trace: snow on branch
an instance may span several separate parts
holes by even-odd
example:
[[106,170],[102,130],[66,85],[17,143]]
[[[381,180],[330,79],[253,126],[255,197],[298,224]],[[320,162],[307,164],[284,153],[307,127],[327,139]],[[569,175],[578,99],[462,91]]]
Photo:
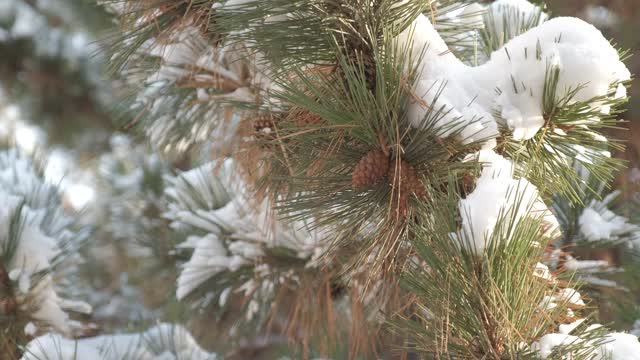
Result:
[[[53,272],[77,247],[84,237],[83,232],[73,229],[74,220],[67,216],[62,207],[57,189],[53,186],[45,183],[35,166],[29,158],[15,150],[0,151],[0,199],[4,205],[0,212],[0,278],[2,282],[0,303],[4,304],[4,315],[17,317],[13,321],[32,321],[45,328],[51,327],[64,333],[69,330],[69,318],[65,310],[70,307],[76,309],[78,303],[65,300],[58,295],[57,289],[59,285],[55,282]],[[30,324],[24,331],[35,332],[26,329],[34,329],[35,325]]]
[[[571,335],[582,344],[578,355],[615,353],[628,344],[626,336],[610,335],[615,341],[608,347],[592,341],[574,317],[587,304],[576,289],[557,280],[539,257],[547,244],[558,237],[560,225],[543,200],[554,191],[578,192],[579,177],[572,169],[573,158],[610,176],[613,165],[598,160],[610,157],[608,140],[597,130],[615,124],[619,106],[624,102],[630,74],[617,51],[595,27],[575,18],[548,19],[541,9],[523,0],[501,0],[489,6],[482,25],[478,24],[479,4],[460,11],[472,21],[456,29],[432,25],[424,1],[358,1],[354,3],[242,1],[215,2],[216,23],[226,34],[205,30],[181,8],[158,7],[135,18],[135,26],[159,35],[135,43],[136,68],[132,66],[129,80],[142,87],[133,108],[149,115],[140,122],[155,146],[185,150],[200,142],[210,141],[227,149],[223,156],[234,155],[235,142],[251,142],[262,135],[259,161],[251,162],[249,173],[265,163],[264,187],[278,191],[266,197],[283,201],[278,210],[289,219],[304,219],[310,223],[281,223],[272,218],[273,203],[252,199],[251,186],[234,172],[234,162],[210,163],[166,179],[167,217],[175,231],[186,236],[178,250],[190,253],[177,280],[176,298],[197,297],[224,305],[234,294],[244,294],[246,318],[252,319],[262,305],[272,299],[279,285],[298,281],[298,271],[313,267],[326,249],[322,231],[310,230],[323,212],[330,213],[323,224],[348,229],[330,235],[354,243],[366,228],[374,235],[365,250],[396,256],[400,235],[414,236],[413,228],[447,230],[440,240],[431,230],[413,243],[427,264],[435,264],[408,280],[426,289],[424,308],[442,306],[442,314],[458,318],[463,335],[455,346],[475,355],[502,357],[520,353],[519,343],[546,358]],[[476,67],[450,50],[461,44],[448,44],[442,35],[447,29],[466,42],[465,30],[482,34],[487,58]],[[614,222],[617,228],[582,229],[587,238],[613,238],[619,229],[632,230],[623,219],[612,217],[601,205],[591,203],[584,221]],[[398,196],[397,217],[375,218],[373,209],[387,210],[381,201],[391,188]],[[457,192],[458,164],[480,163],[479,178],[470,169],[465,189]],[[425,279],[440,279],[442,269],[456,271],[441,278],[459,285],[452,300],[440,284],[420,283]],[[440,214],[423,214],[418,211],[439,209],[441,197],[448,200],[442,224],[433,223]],[[272,83],[260,65],[271,66],[278,89],[269,95]],[[515,304],[530,316],[498,314]],[[312,124],[297,124],[295,114],[313,115]],[[478,292],[469,278],[492,285]],[[534,286],[513,287],[514,282],[528,285],[534,276],[543,280]],[[151,29],[155,22],[171,25],[168,31]],[[248,133],[242,133],[244,120],[255,120]],[[476,315],[478,328],[462,329]],[[267,65],[246,53],[276,61]],[[428,303],[440,291],[444,302]],[[546,328],[558,325],[558,333],[544,334]],[[389,270],[397,264],[380,255]],[[488,304],[497,306],[490,310],[468,304]],[[365,252],[349,248],[352,259]],[[387,9],[390,16],[379,19],[380,9]],[[466,247],[461,256],[452,241]],[[497,240],[503,251],[491,253]],[[519,272],[535,265],[534,274]],[[155,59],[151,72],[144,63]],[[353,214],[364,219],[343,221]],[[297,43],[291,39],[310,39],[309,43]],[[225,35],[237,40],[231,47]],[[502,327],[508,335],[495,334]],[[450,302],[461,304],[451,311]],[[292,35],[281,41],[284,31]]]
[[[190,259],[186,262],[178,279],[177,296],[181,300],[212,279],[250,272],[240,283],[221,280],[217,286],[206,291],[215,291],[218,295],[218,302],[223,306],[231,291],[253,294],[262,301],[273,295],[274,282],[281,282],[294,273],[287,271],[281,274],[269,264],[270,253],[282,248],[289,257],[300,259],[292,262],[293,266],[301,261],[308,266],[313,266],[315,259],[321,255],[325,247],[317,231],[312,231],[303,223],[286,225],[273,221],[267,202],[254,202],[249,200],[246,186],[240,177],[233,172],[234,165],[228,160],[218,170],[215,163],[209,163],[167,179],[168,186],[164,191],[170,203],[164,216],[170,220],[173,228],[189,234],[186,241],[179,245],[179,249],[194,249]],[[256,308],[256,303],[249,308],[248,318]],[[260,290],[262,298],[258,297],[256,290]]]
[[[232,106],[243,103],[254,104],[258,101],[258,94],[254,89],[265,88],[269,80],[251,66],[243,57],[243,47],[236,44],[210,44],[197,26],[192,22],[187,20],[175,30],[158,38],[147,39],[137,51],[133,57],[135,65],[130,65],[124,73],[132,86],[140,92],[131,105],[131,110],[139,113],[141,123],[152,144],[162,150],[173,149],[183,151],[193,145],[211,140],[212,133],[218,149],[230,146],[229,142],[237,132],[238,111]],[[153,71],[147,70],[150,63]]]
[[[573,321],[559,325],[557,332],[546,333],[530,345],[530,349],[542,359],[554,359],[560,356],[564,358],[594,359],[627,360],[633,359],[640,351],[640,343],[635,335],[621,332],[612,332],[599,324],[587,325],[586,318],[577,318],[570,308],[566,317]],[[539,306],[546,311],[552,310],[560,303],[570,304],[574,308],[583,308],[585,304],[579,292],[569,288],[565,288],[553,296],[547,296],[545,302]]]
[[188,331],[179,325],[173,325],[164,323],[156,326],[144,332],[138,333],[107,335],[77,340],[68,339],[56,334],[46,334],[31,341],[26,347],[22,360],[39,360],[43,359],[58,360],[116,360],[129,359],[148,360],[155,359],[178,360],[214,360],[218,358],[216,354],[207,352],[198,345]]
[[[630,80],[630,73],[621,61],[618,52],[595,27],[575,18],[556,18],[543,23],[510,40],[501,49],[494,51],[486,63],[476,67],[466,65],[454,56],[426,17],[420,16],[399,38],[400,44],[410,42],[416,54],[424,53],[417,65],[421,75],[415,86],[415,93],[422,99],[409,107],[409,116],[414,126],[420,127],[427,112],[430,108],[440,109],[447,115],[438,122],[443,127],[452,123],[457,123],[453,129],[462,129],[461,138],[466,141],[491,139],[484,146],[490,148],[495,146],[494,138],[499,135],[498,129],[503,126],[510,130],[515,141],[531,139],[545,124],[544,92],[549,67],[559,70],[556,101],[575,89],[572,101],[584,101],[609,95],[611,85],[617,86],[618,90],[613,96],[620,98],[626,97],[626,92],[622,83]],[[596,109],[606,114],[610,109],[606,106],[601,106]],[[442,86],[444,90],[440,93],[434,91]]]
[[626,217],[614,213],[611,209],[612,202],[616,200],[620,195],[620,191],[614,191],[601,200],[592,199],[583,210],[579,218],[580,232],[584,240],[592,242],[605,241],[616,242],[622,240],[628,240],[633,239],[640,230],[639,226],[630,222]]
[[558,231],[559,226],[557,221],[540,197],[538,189],[525,179],[514,179],[514,164],[510,161],[490,150],[482,150],[477,155],[477,161],[481,162],[483,168],[481,176],[477,181],[475,190],[459,202],[459,210],[462,217],[462,229],[460,234],[456,235],[456,239],[463,244],[468,244],[476,254],[482,254],[489,245],[490,240],[498,238],[508,242],[513,234],[504,228],[500,228],[503,233],[493,235],[494,231],[501,222],[513,222],[514,224],[527,217],[533,217],[543,219],[547,233],[552,234]]

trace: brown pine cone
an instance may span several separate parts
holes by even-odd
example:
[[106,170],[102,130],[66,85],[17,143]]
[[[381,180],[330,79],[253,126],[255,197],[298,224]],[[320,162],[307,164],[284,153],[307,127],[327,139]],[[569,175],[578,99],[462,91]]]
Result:
[[461,177],[458,181],[458,187],[462,198],[466,198],[466,196],[470,194],[475,189],[475,185],[476,179],[474,175],[471,171],[463,173]]
[[269,133],[273,131],[275,123],[274,124],[273,117],[270,115],[260,115],[253,119],[253,121],[254,131],[259,134],[264,133]]
[[[348,61],[351,66],[355,69],[357,75],[358,70],[360,72],[358,63],[362,63],[362,68],[364,72],[364,79],[367,84],[367,87],[373,92],[376,86],[376,80],[377,72],[376,63],[373,55],[368,52],[357,50],[348,55]],[[344,76],[344,69],[339,69],[340,76]]]
[[309,110],[303,109],[296,109],[291,111],[290,115],[290,119],[299,127],[315,126],[324,124],[324,120],[319,116],[310,112]]
[[374,92],[376,85],[376,78],[377,74],[376,63],[373,56],[368,56],[364,55],[362,60],[364,69],[365,76],[365,80],[367,83],[370,90]]
[[424,198],[426,195],[426,189],[413,166],[404,160],[400,160],[400,162],[394,161],[388,171],[388,177],[390,185],[394,187],[396,191],[399,191],[401,200],[406,195],[412,194],[419,198]]
[[389,156],[379,149],[374,149],[367,153],[357,164],[352,174],[352,185],[354,189],[360,189],[371,186],[375,184],[387,175],[389,168]]

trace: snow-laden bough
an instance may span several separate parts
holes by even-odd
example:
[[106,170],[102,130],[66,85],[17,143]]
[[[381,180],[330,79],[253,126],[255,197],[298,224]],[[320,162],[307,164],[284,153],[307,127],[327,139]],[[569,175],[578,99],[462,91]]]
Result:
[[[557,86],[560,91],[556,96],[565,96],[569,91],[578,89],[573,101],[584,101],[608,95],[611,85],[618,85],[617,97],[626,97],[626,90],[621,83],[630,80],[630,72],[621,61],[618,52],[595,27],[579,19],[566,17],[549,20],[507,42],[502,49],[494,51],[487,62],[479,66],[468,66],[453,55],[426,16],[419,16],[412,25],[398,37],[399,45],[413,47],[412,56],[420,61],[415,64],[420,74],[413,90],[422,101],[415,101],[409,106],[408,116],[414,126],[420,128],[428,111],[441,111],[444,115],[437,123],[438,127],[446,128],[448,133],[459,132],[461,139],[468,142],[487,140],[484,147],[491,148],[495,146],[493,139],[499,135],[499,128],[506,125],[515,140],[526,140],[532,138],[545,124],[543,101],[545,82],[550,68],[561,70]],[[603,113],[608,113],[609,109],[603,105],[599,110]]]

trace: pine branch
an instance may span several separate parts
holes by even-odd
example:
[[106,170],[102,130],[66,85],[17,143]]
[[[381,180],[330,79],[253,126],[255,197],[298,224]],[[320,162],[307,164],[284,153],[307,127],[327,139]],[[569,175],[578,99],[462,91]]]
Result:
[[[521,345],[531,343],[564,321],[566,310],[572,305],[567,302],[560,302],[551,310],[540,307],[547,295],[560,290],[560,286],[542,277],[533,270],[537,261],[543,258],[542,250],[549,239],[540,236],[541,218],[520,219],[505,212],[498,220],[486,251],[479,254],[468,251],[474,247],[468,242],[479,241],[463,237],[452,237],[459,227],[456,220],[458,197],[455,187],[451,186],[449,196],[434,199],[421,214],[431,214],[417,225],[413,242],[421,261],[404,276],[404,284],[419,297],[418,302],[427,305],[425,309],[394,323],[414,335],[415,350],[433,356],[453,356],[457,358],[535,358],[533,353]],[[576,348],[583,351],[584,343]],[[562,353],[575,350],[564,349]]]
[[[545,346],[554,340],[555,329],[568,327],[587,311],[573,281],[562,282],[543,265],[545,247],[558,237],[556,221],[542,200],[556,193],[576,203],[592,188],[573,170],[574,157],[597,179],[607,181],[621,164],[609,158],[607,148],[620,146],[615,140],[605,144],[599,131],[616,125],[629,73],[609,44],[596,30],[577,20],[559,19],[540,24],[546,17],[538,9],[489,9],[483,33],[479,33],[479,24],[438,22],[436,3],[417,1],[270,0],[217,3],[205,29],[182,10],[166,9],[130,18],[144,32],[131,37],[143,60],[161,52],[157,75],[144,74],[145,62],[137,69],[141,79],[167,78],[146,99],[152,115],[143,126],[158,146],[183,150],[213,134],[222,134],[226,148],[218,154],[235,157],[258,201],[251,206],[236,195],[222,196],[211,189],[224,188],[219,179],[173,179],[175,188],[167,193],[175,203],[169,214],[176,226],[193,234],[183,246],[195,249],[181,277],[197,282],[181,289],[198,296],[201,289],[210,290],[221,304],[230,291],[244,291],[243,314],[263,313],[290,296],[326,292],[328,297],[308,302],[324,310],[314,314],[298,296],[286,321],[289,336],[297,339],[298,329],[306,351],[315,331],[308,324],[320,321],[325,308],[334,310],[333,288],[345,288],[353,301],[354,326],[358,328],[368,314],[398,314],[400,335],[415,351],[427,356],[465,358],[530,358],[548,355]],[[199,71],[182,65],[199,62],[198,54],[185,60],[157,48],[142,49],[137,42],[145,38],[168,42],[171,50],[178,50],[181,37],[200,39],[207,49],[225,54],[215,61],[216,83],[200,84]],[[573,344],[553,344],[548,352],[563,351],[585,359],[600,349],[597,336],[578,326]],[[401,277],[405,288],[394,293],[403,301],[384,303],[371,311],[365,298],[378,296],[377,285],[394,289]],[[321,256],[295,244],[297,229],[322,235]],[[570,61],[584,51],[599,60],[582,65],[595,74],[585,74],[585,85],[565,74],[579,77]],[[270,222],[275,238],[264,236],[265,228],[248,221],[256,212],[271,221],[271,209],[285,222]],[[482,67],[468,67],[471,48],[480,45],[491,59]],[[373,338],[359,330],[352,335],[354,356]],[[202,108],[193,104],[208,86],[222,93],[204,97]],[[332,340],[332,316],[318,328]],[[461,10],[454,1],[443,3],[443,13]],[[159,30],[150,28],[150,17],[167,25]],[[567,41],[558,29],[569,25]],[[159,110],[171,97],[171,111]],[[482,34],[482,45],[468,41]],[[472,6],[468,17],[477,18]]]
[[497,3],[490,6],[484,16],[484,27],[480,34],[481,44],[480,46],[486,57],[490,57],[491,53],[503,48],[510,40],[543,23],[549,17],[540,7],[532,5],[526,9],[524,5],[520,7],[506,3]]
[[[528,177],[544,191],[554,192],[577,204],[584,195],[579,192],[592,192],[597,190],[591,188],[574,169],[574,160],[585,168],[588,173],[602,183],[611,183],[614,175],[623,165],[622,161],[610,157],[609,149],[621,150],[623,146],[618,140],[606,138],[600,133],[607,129],[618,128],[622,122],[618,119],[622,107],[626,103],[627,99],[614,96],[624,84],[611,84],[609,94],[585,100],[578,100],[583,86],[571,89],[560,89],[558,80],[561,75],[561,69],[547,64],[547,69],[543,92],[544,126],[532,139],[518,143],[506,140],[502,145],[506,153],[527,165],[523,175]],[[605,107],[611,110],[604,114],[600,109]]]

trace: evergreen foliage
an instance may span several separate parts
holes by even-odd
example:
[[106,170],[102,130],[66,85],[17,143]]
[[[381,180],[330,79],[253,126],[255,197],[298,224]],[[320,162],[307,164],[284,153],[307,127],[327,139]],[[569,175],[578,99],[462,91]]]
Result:
[[[192,324],[205,320],[204,331],[219,338],[215,351],[225,358],[254,358],[239,350],[262,346],[296,358],[604,359],[627,360],[640,353],[637,337],[599,325],[599,312],[635,311],[640,222],[616,202],[619,192],[609,192],[616,173],[626,165],[610,153],[625,148],[609,131],[620,128],[631,75],[624,64],[627,53],[616,49],[597,29],[576,18],[551,18],[543,6],[523,0],[500,0],[484,5],[467,1],[372,0],[102,0],[102,5],[117,17],[117,27],[104,41],[113,77],[122,82],[123,99],[117,111],[125,117],[124,128],[141,133],[155,153],[119,135],[112,137],[111,152],[99,159],[99,181],[108,193],[95,217],[106,219],[97,232],[138,264],[175,280],[175,291],[162,304]],[[66,327],[35,316],[38,304],[27,302],[40,285],[23,279],[24,270],[16,272],[16,256],[27,241],[23,230],[33,225],[58,247],[29,274],[53,287],[53,274],[86,236],[61,208],[59,195],[18,152],[0,153],[0,198],[7,192],[9,208],[0,217],[0,291],[0,316],[11,315],[0,348],[11,348],[13,358],[125,358],[210,359],[219,356],[202,349],[184,329],[163,324],[145,332],[79,339]],[[25,331],[30,321],[45,323],[35,332]],[[615,303],[614,296],[628,291],[630,301]],[[17,172],[29,172],[30,181],[18,181]],[[616,256],[595,258],[605,248]]]

